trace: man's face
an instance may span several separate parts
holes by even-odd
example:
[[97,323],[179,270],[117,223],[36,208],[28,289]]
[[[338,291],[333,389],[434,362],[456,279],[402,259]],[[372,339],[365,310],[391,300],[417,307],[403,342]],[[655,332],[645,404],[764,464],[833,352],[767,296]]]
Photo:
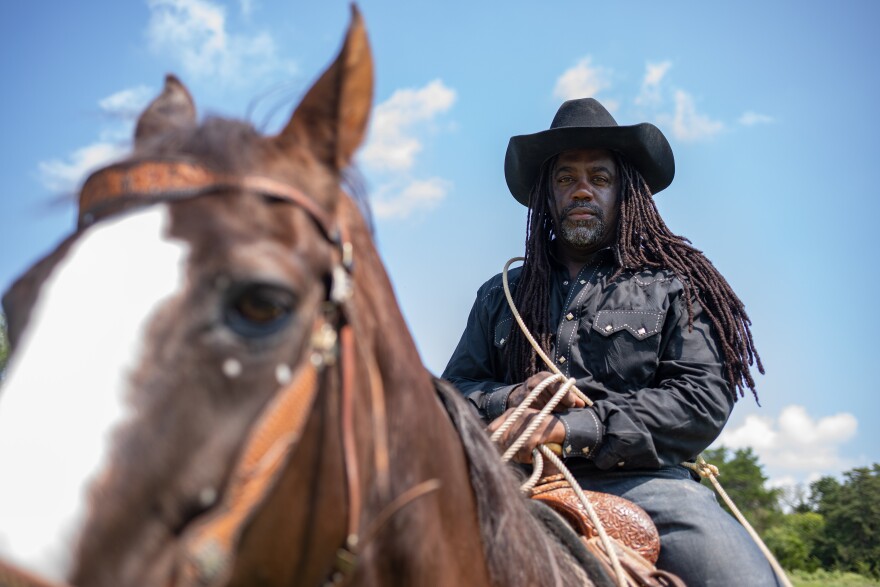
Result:
[[617,167],[612,154],[608,151],[596,149],[565,151],[559,155],[551,176],[557,234],[565,245],[586,252],[599,249],[612,244],[617,227],[619,182]]

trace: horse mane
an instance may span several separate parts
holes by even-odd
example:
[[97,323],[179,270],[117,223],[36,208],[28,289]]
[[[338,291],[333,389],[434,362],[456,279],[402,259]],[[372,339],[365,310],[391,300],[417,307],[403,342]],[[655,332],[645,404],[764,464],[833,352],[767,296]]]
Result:
[[[449,382],[435,378],[435,388],[454,426],[459,433],[468,460],[472,487],[477,503],[478,514],[487,563],[494,583],[508,587],[532,585],[534,577],[541,577],[543,585],[585,585],[586,578],[582,568],[565,547],[552,536],[538,517],[533,514],[519,489],[522,480],[511,467],[502,462],[497,448],[492,444],[468,403]],[[591,572],[590,580],[602,582],[602,573]]]

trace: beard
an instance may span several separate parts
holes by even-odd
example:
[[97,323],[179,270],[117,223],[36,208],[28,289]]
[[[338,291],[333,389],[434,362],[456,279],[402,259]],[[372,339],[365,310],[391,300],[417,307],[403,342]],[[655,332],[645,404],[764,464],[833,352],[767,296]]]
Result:
[[[560,229],[560,238],[568,244],[579,248],[593,246],[601,243],[606,233],[606,224],[604,215],[599,207],[587,202],[568,206],[561,214]],[[568,214],[576,208],[586,208],[593,212],[594,216],[583,219],[571,219]]]

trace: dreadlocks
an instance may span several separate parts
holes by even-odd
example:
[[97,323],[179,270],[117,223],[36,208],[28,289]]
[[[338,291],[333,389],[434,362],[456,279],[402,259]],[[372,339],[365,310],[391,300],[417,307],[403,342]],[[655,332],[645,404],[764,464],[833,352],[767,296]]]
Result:
[[[741,301],[724,278],[706,257],[685,238],[672,233],[659,215],[650,190],[638,170],[624,158],[615,153],[620,185],[619,216],[614,251],[617,268],[611,279],[615,279],[625,271],[636,271],[648,268],[664,268],[672,271],[683,285],[688,315],[689,328],[693,326],[694,301],[698,301],[708,316],[720,340],[725,369],[725,376],[732,389],[743,395],[745,386],[751,389],[756,401],[755,383],[749,367],[756,363],[760,373],[765,373],[750,330],[751,322]],[[550,258],[554,229],[550,205],[553,200],[551,177],[558,157],[553,157],[544,163],[531,193],[527,224],[525,260],[514,296],[514,300],[526,325],[543,348],[549,348],[552,330],[549,321]],[[509,345],[509,368],[512,381],[523,381],[540,370],[536,353],[518,329],[514,328]]]

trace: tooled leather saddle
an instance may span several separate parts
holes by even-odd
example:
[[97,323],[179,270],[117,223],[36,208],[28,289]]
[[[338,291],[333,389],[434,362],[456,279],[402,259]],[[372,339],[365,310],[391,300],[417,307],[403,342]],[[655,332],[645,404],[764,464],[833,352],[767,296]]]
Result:
[[[624,572],[628,585],[642,587],[686,587],[681,579],[671,573],[659,570],[655,567],[660,551],[659,533],[648,515],[642,508],[626,499],[614,495],[589,491],[585,491],[613,545]],[[602,545],[597,531],[576,494],[562,475],[553,475],[542,479],[532,491],[532,499],[543,503],[552,509],[568,522],[586,548],[603,564],[608,575],[614,577],[614,573],[610,559]]]

